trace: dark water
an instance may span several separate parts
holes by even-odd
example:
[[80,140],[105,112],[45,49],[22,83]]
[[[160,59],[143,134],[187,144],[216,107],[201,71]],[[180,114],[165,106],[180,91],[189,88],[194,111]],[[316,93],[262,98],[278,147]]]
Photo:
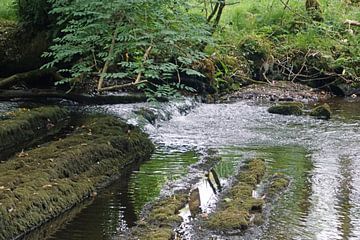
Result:
[[[186,116],[176,114],[171,121],[161,122],[155,127],[145,127],[160,148],[150,161],[133,171],[128,184],[116,183],[80,209],[75,209],[69,217],[48,225],[43,236],[53,233],[49,239],[110,239],[132,225],[143,205],[157,196],[165,182],[183,176],[187,171],[187,167],[198,159],[194,152],[210,148],[217,149],[223,161],[215,169],[221,180],[233,175],[237,165],[249,158],[256,156],[265,158],[268,168],[272,172],[283,172],[292,178],[290,189],[273,205],[269,220],[262,229],[254,233],[231,237],[230,239],[285,239],[360,239],[360,100],[333,100],[330,104],[335,116],[329,121],[318,120],[307,116],[288,116],[272,115],[267,112],[267,105],[244,102],[231,104],[201,105]],[[229,239],[222,236],[214,236],[214,239]],[[117,113],[116,106],[110,110]],[[187,239],[193,239],[190,232]]]

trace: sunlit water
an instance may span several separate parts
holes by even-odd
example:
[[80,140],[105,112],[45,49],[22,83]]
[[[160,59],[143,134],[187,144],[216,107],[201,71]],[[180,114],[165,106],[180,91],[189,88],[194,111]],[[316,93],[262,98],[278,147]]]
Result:
[[[318,120],[307,116],[290,116],[272,115],[267,112],[267,105],[248,102],[240,102],[232,104],[200,105],[187,115],[175,114],[170,121],[160,121],[155,127],[147,126],[145,128],[159,148],[151,161],[132,171],[132,175],[126,179],[127,185],[117,182],[79,210],[78,209],[65,220],[60,221],[59,227],[47,227],[47,234],[41,233],[44,239],[51,232],[55,233],[48,239],[110,239],[132,225],[144,204],[158,195],[162,186],[169,180],[179,178],[185,174],[188,166],[197,161],[197,157],[193,150],[217,149],[222,158],[222,164],[217,166],[216,171],[220,177],[225,178],[234,174],[236,165],[253,156],[265,157],[270,172],[284,172],[292,178],[290,189],[274,204],[267,223],[257,232],[240,236],[222,237],[226,239],[285,239],[360,239],[360,102],[333,101],[331,105],[335,116],[329,121]],[[121,117],[131,113],[131,107],[122,110],[113,105],[105,110]]]

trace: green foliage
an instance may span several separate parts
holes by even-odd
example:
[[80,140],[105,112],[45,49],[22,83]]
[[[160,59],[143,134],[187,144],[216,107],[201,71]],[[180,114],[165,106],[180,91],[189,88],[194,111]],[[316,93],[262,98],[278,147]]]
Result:
[[13,0],[1,0],[0,9],[0,20],[15,20],[16,18],[16,12],[14,6]]
[[[283,64],[287,61],[287,67],[293,68],[295,73],[301,69],[302,63],[306,64],[306,69],[315,72],[340,74],[347,79],[355,83],[360,83],[359,55],[360,47],[359,43],[360,39],[359,32],[356,27],[350,27],[343,23],[346,18],[356,20],[360,18],[359,8],[355,5],[350,5],[340,0],[324,0],[320,1],[322,8],[324,22],[314,22],[309,18],[305,8],[305,1],[290,1],[287,8],[279,1],[260,0],[256,1],[245,0],[231,8],[226,8],[223,18],[221,31],[217,32],[216,36],[223,44],[212,50],[227,54],[235,53],[239,56],[244,56],[252,62],[253,53],[263,58],[270,53]],[[306,56],[307,51],[312,56]]]
[[[195,75],[202,75],[190,68],[191,63],[204,57],[204,53],[199,50],[201,45],[210,41],[210,35],[204,18],[198,15],[188,13],[188,5],[186,0],[136,0],[132,1],[122,0],[111,0],[106,3],[94,0],[76,0],[72,1],[62,0],[50,0],[53,6],[51,13],[58,16],[58,24],[63,27],[61,33],[44,57],[51,59],[45,67],[61,66],[61,71],[67,78],[60,83],[75,80],[98,80],[101,76],[105,78],[105,82],[117,83],[125,81],[131,81],[140,76],[145,80],[152,82],[150,91],[159,91],[159,96],[173,94],[169,87],[174,74],[179,74],[183,73]],[[105,64],[111,66],[106,72]],[[144,84],[139,87],[144,89]]]

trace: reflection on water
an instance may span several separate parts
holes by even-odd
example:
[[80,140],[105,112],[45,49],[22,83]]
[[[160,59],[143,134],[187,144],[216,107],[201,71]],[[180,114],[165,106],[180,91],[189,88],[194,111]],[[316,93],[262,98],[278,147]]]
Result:
[[184,176],[187,172],[187,167],[197,162],[198,158],[195,152],[192,151],[186,152],[171,151],[165,152],[158,151],[152,155],[151,160],[141,165],[140,169],[132,174],[129,185],[129,196],[137,214],[139,214],[143,206],[148,202],[159,196],[160,191],[166,182],[170,180],[175,180]]

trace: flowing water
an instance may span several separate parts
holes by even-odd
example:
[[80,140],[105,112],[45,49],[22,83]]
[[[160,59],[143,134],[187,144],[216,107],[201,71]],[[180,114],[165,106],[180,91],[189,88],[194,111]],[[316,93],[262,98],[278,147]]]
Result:
[[202,105],[187,116],[181,116],[163,124],[158,131],[155,140],[164,144],[175,146],[219,149],[221,156],[231,157],[232,161],[240,162],[247,158],[254,156],[264,157],[267,161],[270,171],[287,173],[293,180],[290,188],[274,206],[268,222],[256,235],[243,237],[249,239],[360,239],[360,102],[349,102],[335,101],[330,103],[334,111],[334,118],[329,121],[318,120],[307,116],[300,117],[272,115],[266,112],[267,107],[245,102],[240,102],[232,104]]
[[[219,239],[285,239],[360,239],[360,101],[333,100],[330,104],[334,112],[334,116],[330,121],[318,120],[308,116],[290,116],[272,115],[267,112],[268,105],[243,101],[231,104],[201,104],[187,115],[176,114],[170,121],[159,122],[155,127],[145,127],[159,148],[150,161],[133,170],[128,178],[120,180],[79,209],[74,209],[65,220],[45,226],[47,234],[40,233],[50,239],[110,239],[133,224],[139,212],[146,202],[155,198],[166,181],[179,178],[185,174],[189,166],[199,160],[195,152],[201,152],[205,149],[217,149],[223,161],[215,169],[221,181],[234,174],[237,165],[254,156],[259,156],[265,159],[270,172],[282,172],[290,176],[292,180],[289,189],[274,204],[265,225],[257,231],[248,233],[242,236],[234,236],[227,238],[219,236]],[[197,239],[190,232],[189,239]],[[113,107],[112,113],[118,110]]]

